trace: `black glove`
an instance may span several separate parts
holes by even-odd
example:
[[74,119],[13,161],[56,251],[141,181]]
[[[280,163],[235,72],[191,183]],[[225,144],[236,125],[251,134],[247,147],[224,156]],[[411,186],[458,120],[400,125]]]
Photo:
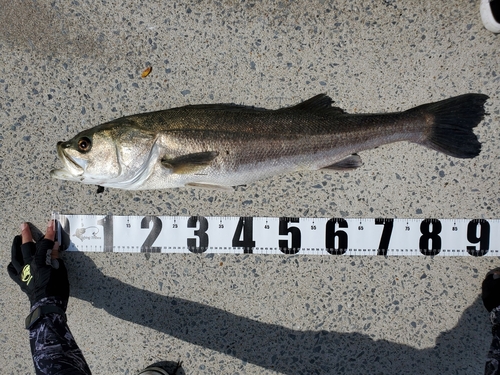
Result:
[[486,308],[489,312],[496,307],[500,306],[500,268],[497,268],[488,272],[482,284],[482,297],[483,303]]
[[45,238],[35,243],[31,241],[23,244],[21,236],[16,236],[13,241],[11,256],[11,262],[8,266],[8,272],[10,276],[21,288],[28,296],[32,307],[37,302],[46,297],[56,297],[64,303],[60,307],[66,310],[67,304],[69,297],[69,282],[66,268],[62,259],[52,260],[50,255],[54,246],[54,241]]

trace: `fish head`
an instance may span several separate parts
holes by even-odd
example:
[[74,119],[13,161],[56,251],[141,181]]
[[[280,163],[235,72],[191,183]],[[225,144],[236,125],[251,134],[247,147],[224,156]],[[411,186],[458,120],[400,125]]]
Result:
[[63,164],[63,168],[51,171],[52,177],[64,180],[76,181],[91,184],[97,184],[102,181],[117,178],[120,174],[120,166],[116,143],[114,142],[109,130],[97,130],[92,129],[81,132],[71,139],[67,141],[57,143],[57,150],[58,156]]
[[57,179],[75,181],[86,184],[92,184],[110,187],[118,187],[127,188],[127,184],[134,180],[147,166],[151,154],[150,150],[154,142],[154,134],[137,129],[133,123],[114,122],[104,124],[81,132],[68,141],[57,143],[57,152],[64,168],[51,170],[51,176]]

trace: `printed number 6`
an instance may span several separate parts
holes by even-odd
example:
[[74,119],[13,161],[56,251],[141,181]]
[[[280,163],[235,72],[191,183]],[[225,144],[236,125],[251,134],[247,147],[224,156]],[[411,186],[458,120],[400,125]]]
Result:
[[[346,232],[341,230],[335,230],[337,223],[339,228],[348,228],[348,224],[346,220],[342,218],[335,218],[329,220],[326,225],[326,240],[325,238],[326,251],[333,255],[342,255],[346,253],[348,248],[348,236]],[[336,239],[338,239],[338,243],[336,246]]]

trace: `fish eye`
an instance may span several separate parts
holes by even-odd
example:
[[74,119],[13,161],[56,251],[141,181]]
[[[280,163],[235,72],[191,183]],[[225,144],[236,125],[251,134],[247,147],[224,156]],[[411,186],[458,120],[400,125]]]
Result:
[[92,144],[90,139],[86,137],[83,137],[78,140],[78,148],[80,152],[85,152],[83,153],[90,151]]

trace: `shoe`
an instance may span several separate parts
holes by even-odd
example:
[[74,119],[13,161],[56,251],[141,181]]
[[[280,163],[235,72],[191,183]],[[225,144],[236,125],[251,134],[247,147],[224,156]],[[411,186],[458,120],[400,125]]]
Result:
[[494,33],[500,33],[500,0],[481,0],[480,10],[482,21],[486,29]]
[[158,367],[151,366],[141,371],[138,375],[169,375],[168,373],[165,369]]
[[182,361],[175,362],[169,361],[162,361],[153,364],[142,370],[136,375],[186,375],[182,368]]

